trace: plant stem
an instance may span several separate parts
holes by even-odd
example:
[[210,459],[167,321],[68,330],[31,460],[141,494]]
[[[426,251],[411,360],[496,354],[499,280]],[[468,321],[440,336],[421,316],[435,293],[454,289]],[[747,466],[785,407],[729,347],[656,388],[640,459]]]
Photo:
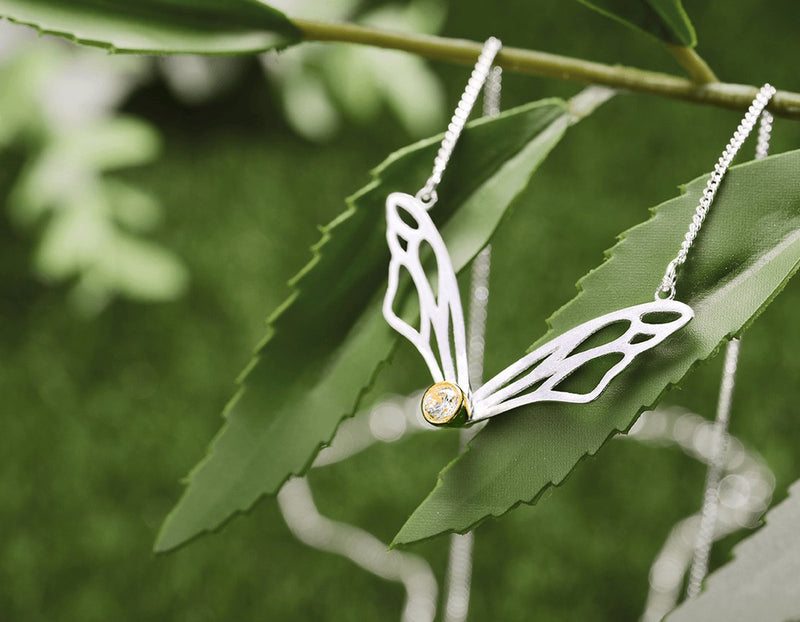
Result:
[[[668,74],[621,66],[615,66],[532,50],[506,47],[498,55],[496,63],[507,71],[601,85],[736,110],[746,110],[758,91],[756,86],[717,82],[701,83],[714,75],[696,53],[673,52],[684,67],[696,76],[697,82]],[[472,65],[481,51],[482,43],[466,40],[395,32],[345,23],[330,23],[299,19],[293,19],[308,41],[337,41],[400,50],[436,60]],[[800,119],[800,93],[777,91],[768,109],[777,116]],[[701,65],[708,71],[700,70]]]
[[677,61],[687,72],[695,84],[705,84],[714,83],[719,81],[714,73],[702,57],[692,48],[677,45],[665,44],[667,48],[673,55]]

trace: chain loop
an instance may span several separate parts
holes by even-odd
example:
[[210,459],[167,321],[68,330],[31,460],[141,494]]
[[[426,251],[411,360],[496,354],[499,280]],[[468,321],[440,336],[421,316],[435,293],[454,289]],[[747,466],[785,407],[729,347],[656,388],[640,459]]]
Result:
[[766,110],[762,112],[757,139],[757,144],[755,154],[755,159],[762,159],[767,157],[769,153],[769,149],[774,119],[771,113]]
[[759,133],[759,145],[757,149],[757,157],[766,151],[772,125],[772,116],[763,110],[777,90],[769,84],[765,84],[759,91],[716,164],[700,199],[689,227],[677,255],[668,265],[660,284],[655,293],[655,299],[674,299],[678,269],[686,260],[689,252],[705,220],[719,186],[734,158],[744,142],[752,131],[760,115],[765,114]]
[[428,210],[434,205],[438,198],[436,191],[453,151],[488,76],[495,58],[502,47],[501,40],[491,36],[485,43],[459,102],[454,112],[436,156],[432,173],[424,185],[415,196]]

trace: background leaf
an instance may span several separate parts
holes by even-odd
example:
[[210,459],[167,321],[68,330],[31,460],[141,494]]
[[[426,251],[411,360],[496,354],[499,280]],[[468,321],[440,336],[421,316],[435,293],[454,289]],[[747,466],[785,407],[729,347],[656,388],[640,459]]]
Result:
[[0,0],[0,15],[18,23],[32,26],[43,32],[63,36],[83,44],[96,46],[119,52],[170,54],[226,54],[258,52],[289,45],[300,39],[300,33],[284,14],[257,0],[113,0],[102,2],[87,0]]
[[[318,142],[328,140],[343,129],[345,118],[364,123],[376,118],[388,108],[414,139],[428,136],[446,125],[446,96],[439,76],[427,61],[413,55],[363,46],[343,45],[304,45],[279,53],[263,55],[260,59],[271,83],[277,87],[286,121],[304,138]],[[273,0],[273,5],[291,14],[293,18],[305,18],[335,22],[346,21],[375,28],[417,34],[437,34],[444,22],[446,7],[440,0],[417,0],[402,4],[393,3],[364,8],[357,0],[334,0],[324,3],[308,0]],[[426,93],[425,97],[407,97],[410,92]]]
[[[783,287],[800,263],[800,184],[795,173],[800,163],[799,150],[731,168],[679,280],[677,299],[691,305],[696,317],[676,336],[636,359],[596,401],[583,405],[544,403],[522,408],[492,420],[471,443],[468,451],[444,469],[436,486],[396,536],[396,543],[409,543],[449,531],[466,531],[488,516],[499,516],[522,502],[531,503],[551,484],[560,484],[583,456],[595,453],[610,436],[629,427],[643,409],[655,403],[667,387],[678,382],[697,361],[710,357],[721,343],[751,322]],[[535,347],[592,318],[651,299],[665,267],[678,248],[708,176],[691,181],[683,195],[658,206],[652,219],[624,233],[620,242],[610,252],[607,261],[578,282],[582,292],[550,318],[551,329]]]
[[[26,153],[5,203],[9,219],[24,235],[39,237],[31,264],[39,279],[48,284],[72,284],[69,298],[84,317],[93,317],[119,296],[141,301],[175,300],[186,292],[189,274],[178,255],[146,238],[156,233],[163,214],[158,200],[146,191],[114,176],[158,159],[162,137],[155,127],[139,118],[113,114],[114,107],[130,93],[130,80],[137,80],[142,62],[134,57],[116,58],[111,64],[103,54],[75,46],[70,49],[52,40],[20,43],[35,38],[33,31],[6,24],[1,39],[11,39],[12,59],[0,67],[0,81],[8,89],[4,101],[8,124],[0,133],[0,145]],[[13,36],[22,37],[14,50]]]
[[667,43],[690,47],[694,47],[697,42],[695,30],[684,9],[681,0],[578,0],[584,5],[610,18],[651,35]]
[[[350,209],[323,229],[323,239],[314,249],[316,257],[293,281],[299,290],[271,317],[269,334],[243,381],[242,389],[227,409],[227,423],[213,443],[209,456],[192,472],[186,493],[164,524],[156,546],[159,551],[171,549],[206,530],[214,529],[236,512],[248,509],[262,494],[274,494],[289,476],[306,471],[320,447],[331,439],[340,420],[354,411],[360,397],[380,363],[388,358],[397,335],[384,323],[380,310],[389,258],[384,239],[384,201],[389,192],[419,188],[427,177],[441,137],[435,137],[395,153],[374,171],[375,181],[349,200]],[[457,269],[461,269],[482,248],[536,168],[561,137],[571,118],[566,107],[559,100],[547,100],[511,110],[491,120],[481,119],[469,124],[448,169],[434,213]]]
[[797,586],[800,573],[800,480],[791,486],[788,499],[770,511],[766,517],[766,526],[739,544],[734,550],[735,559],[715,572],[708,578],[705,590],[697,598],[685,602],[666,618],[668,622],[723,622],[757,620],[761,622],[782,622],[800,619],[800,591]]

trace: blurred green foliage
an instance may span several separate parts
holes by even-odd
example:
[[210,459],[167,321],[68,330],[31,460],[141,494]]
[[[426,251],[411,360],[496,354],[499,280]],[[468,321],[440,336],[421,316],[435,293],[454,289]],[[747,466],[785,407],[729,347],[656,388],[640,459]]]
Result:
[[[309,44],[262,56],[263,65],[278,93],[287,122],[300,135],[310,140],[327,140],[343,129],[342,115],[361,124],[374,121],[384,105],[390,109],[411,136],[422,137],[440,132],[445,123],[444,94],[439,80],[423,59],[411,55],[361,46]],[[397,3],[383,4],[363,12],[363,4],[358,0],[329,0],[323,4],[310,0],[281,0],[271,3],[294,18],[354,22],[370,27],[422,34],[435,34],[441,27],[445,14],[445,5],[438,0],[417,0],[404,5]],[[409,95],[424,92],[424,97]]]
[[[155,558],[150,552],[160,522],[180,492],[179,479],[203,454],[238,375],[263,331],[263,317],[289,294],[284,281],[308,260],[308,246],[318,239],[316,224],[327,222],[343,208],[342,198],[366,182],[368,170],[409,138],[389,115],[350,129],[323,147],[302,142],[281,122],[277,104],[252,60],[235,88],[222,98],[196,108],[176,104],[160,83],[138,90],[126,110],[151,122],[162,131],[165,149],[157,162],[120,177],[155,194],[166,210],[158,240],[184,258],[193,279],[185,298],[166,304],[138,304],[117,300],[92,321],[75,315],[65,303],[65,287],[43,287],[31,274],[32,238],[11,227],[3,213],[0,316],[0,390],[3,396],[0,484],[0,610],[3,620],[31,622],[58,620],[397,620],[403,589],[367,574],[343,559],[306,548],[291,537],[273,502],[262,502],[251,515],[173,555]],[[496,238],[488,335],[488,369],[496,369],[544,332],[544,318],[574,295],[574,281],[597,263],[617,233],[646,218],[647,208],[675,195],[675,184],[708,169],[738,120],[739,113],[626,94],[613,100],[571,132],[546,162]],[[704,468],[675,451],[616,442],[582,464],[563,486],[552,490],[534,507],[526,507],[478,529],[471,620],[632,620],[642,611],[650,564],[673,523],[699,507]],[[782,492],[799,474],[797,399],[800,288],[793,282],[745,335],[731,431],[764,455]],[[311,474],[319,506],[328,516],[361,525],[388,542],[428,489],[439,468],[457,449],[457,436],[444,432],[372,448],[342,464]],[[650,39],[616,25],[572,2],[515,0],[485,11],[485,4],[469,0],[451,8],[443,33],[477,39],[494,33],[508,44],[675,72],[674,61]],[[779,2],[695,0],[687,9],[700,37],[698,49],[722,79],[798,90],[792,47],[799,7],[789,0]],[[720,372],[719,359],[701,367],[669,400],[712,417]],[[506,75],[503,95],[505,107],[549,95],[570,95],[577,86],[548,80]],[[424,375],[407,347],[382,376],[372,395],[421,387]],[[438,577],[444,576],[448,542],[442,538],[413,548],[430,560]],[[773,152],[800,145],[800,124],[777,119]],[[2,155],[0,190],[4,203],[22,165],[20,152]],[[454,102],[464,84],[465,68],[434,64]],[[547,232],[550,244],[531,246],[527,238],[534,229]],[[724,561],[736,537],[715,549],[714,565]]]
[[116,104],[126,96],[144,65],[135,61],[109,64],[101,56],[78,49],[67,49],[59,42],[30,40],[21,29],[5,28],[9,49],[0,62],[0,87],[4,91],[0,107],[5,113],[6,124],[0,140],[2,147],[24,151],[23,165],[9,193],[7,208],[13,225],[39,236],[32,260],[37,276],[48,282],[73,282],[70,298],[74,307],[87,316],[101,311],[114,296],[121,295],[135,300],[158,301],[175,299],[185,292],[188,274],[175,254],[143,237],[161,224],[161,206],[153,196],[141,188],[107,176],[106,173],[155,161],[161,141],[156,128],[137,118],[113,115]]

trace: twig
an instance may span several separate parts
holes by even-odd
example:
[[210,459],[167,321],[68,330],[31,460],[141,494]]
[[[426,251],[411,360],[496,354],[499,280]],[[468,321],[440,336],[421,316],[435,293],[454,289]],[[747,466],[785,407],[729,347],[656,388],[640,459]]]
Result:
[[[713,73],[702,78],[700,63],[711,72],[697,55],[681,52],[679,62],[690,71],[697,81],[662,73],[621,66],[615,66],[532,50],[504,47],[495,62],[506,71],[601,85],[736,110],[746,110],[758,90],[756,86],[717,82],[705,82]],[[466,40],[396,32],[345,23],[330,23],[299,19],[293,19],[308,41],[337,41],[400,50],[436,60],[472,65],[481,51],[482,43]],[[768,108],[777,116],[800,119],[800,93],[778,91]]]
[[669,44],[665,44],[666,47],[678,62],[687,72],[693,81],[698,84],[706,84],[718,82],[719,80],[706,62],[693,48],[677,45]]

